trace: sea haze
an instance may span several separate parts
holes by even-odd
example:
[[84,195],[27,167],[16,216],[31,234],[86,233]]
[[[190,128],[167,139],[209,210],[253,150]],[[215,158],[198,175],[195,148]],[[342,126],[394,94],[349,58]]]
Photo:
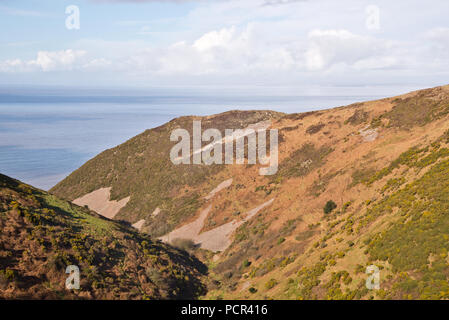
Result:
[[349,104],[359,101],[371,100],[379,97],[367,96],[249,96],[176,95],[107,94],[103,92],[70,94],[59,93],[43,94],[33,92],[26,94],[15,91],[0,90],[0,172],[46,190],[50,188],[88,160],[106,149],[113,147],[146,130],[160,125],[176,117],[184,115],[209,115],[235,109],[245,110],[252,109],[267,109],[290,113],[308,111]]

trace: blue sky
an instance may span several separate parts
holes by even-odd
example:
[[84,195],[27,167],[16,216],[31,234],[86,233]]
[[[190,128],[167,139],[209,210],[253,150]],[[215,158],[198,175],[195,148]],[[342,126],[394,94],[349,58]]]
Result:
[[[445,0],[370,1],[358,0],[216,0],[139,1],[109,0],[59,1],[40,0],[16,1],[2,0],[0,4],[0,85],[36,85],[168,87],[252,87],[331,88],[337,93],[340,87],[362,87],[419,88],[449,83],[449,2]],[[68,30],[64,24],[68,15],[64,12],[69,5],[76,5],[80,11],[80,30]]]

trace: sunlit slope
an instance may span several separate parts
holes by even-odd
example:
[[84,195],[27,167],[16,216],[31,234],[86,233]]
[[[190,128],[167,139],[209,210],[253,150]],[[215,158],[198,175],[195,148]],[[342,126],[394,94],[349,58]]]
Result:
[[[175,119],[164,125],[147,131],[112,149],[107,150],[88,162],[54,187],[50,192],[69,200],[73,200],[101,188],[111,188],[111,200],[120,200],[130,196],[129,202],[123,207],[115,218],[125,219],[133,223],[145,218],[149,220],[143,229],[154,235],[161,235],[172,229],[187,218],[192,216],[201,206],[203,202],[201,196],[205,189],[209,187],[210,177],[223,170],[223,166],[219,165],[206,166],[198,165],[174,165],[170,160],[170,150],[175,143],[170,141],[170,133],[177,128],[187,129],[192,134],[192,120],[202,120],[202,129],[215,128],[223,131],[228,128],[236,129],[245,128],[251,124],[278,118],[281,114],[269,111],[252,111],[248,112],[232,111],[215,116],[207,117],[183,117]],[[152,214],[158,207],[161,211],[157,218],[150,220]]]

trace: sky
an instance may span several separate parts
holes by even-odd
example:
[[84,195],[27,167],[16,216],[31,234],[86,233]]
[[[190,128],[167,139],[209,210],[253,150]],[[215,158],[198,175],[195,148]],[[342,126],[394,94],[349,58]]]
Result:
[[[268,87],[289,88],[294,92],[307,87],[310,93],[325,88],[330,94],[341,92],[342,88],[395,88],[398,92],[404,88],[421,88],[449,84],[449,0],[402,0],[398,1],[370,0],[175,0],[156,1],[134,0],[38,0],[16,1],[0,0],[0,85],[45,85],[119,87],[181,87],[256,88],[262,92]],[[79,9],[79,20],[75,15]]]

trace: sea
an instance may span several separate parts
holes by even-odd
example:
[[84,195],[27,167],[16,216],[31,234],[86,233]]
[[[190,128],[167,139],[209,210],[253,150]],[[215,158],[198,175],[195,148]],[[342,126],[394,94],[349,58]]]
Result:
[[48,190],[87,161],[103,151],[118,145],[146,130],[161,125],[174,118],[185,115],[209,115],[231,110],[272,110],[289,113],[303,112],[351,104],[356,102],[377,99],[381,96],[347,96],[334,95],[330,96],[310,95],[306,96],[286,95],[249,95],[239,94],[235,96],[228,94],[222,96],[215,94],[182,95],[178,93],[150,94],[125,94],[98,92],[81,92],[75,95],[71,92],[66,94],[62,91],[42,93],[38,90],[0,90],[0,173],[7,175],[44,190]]

